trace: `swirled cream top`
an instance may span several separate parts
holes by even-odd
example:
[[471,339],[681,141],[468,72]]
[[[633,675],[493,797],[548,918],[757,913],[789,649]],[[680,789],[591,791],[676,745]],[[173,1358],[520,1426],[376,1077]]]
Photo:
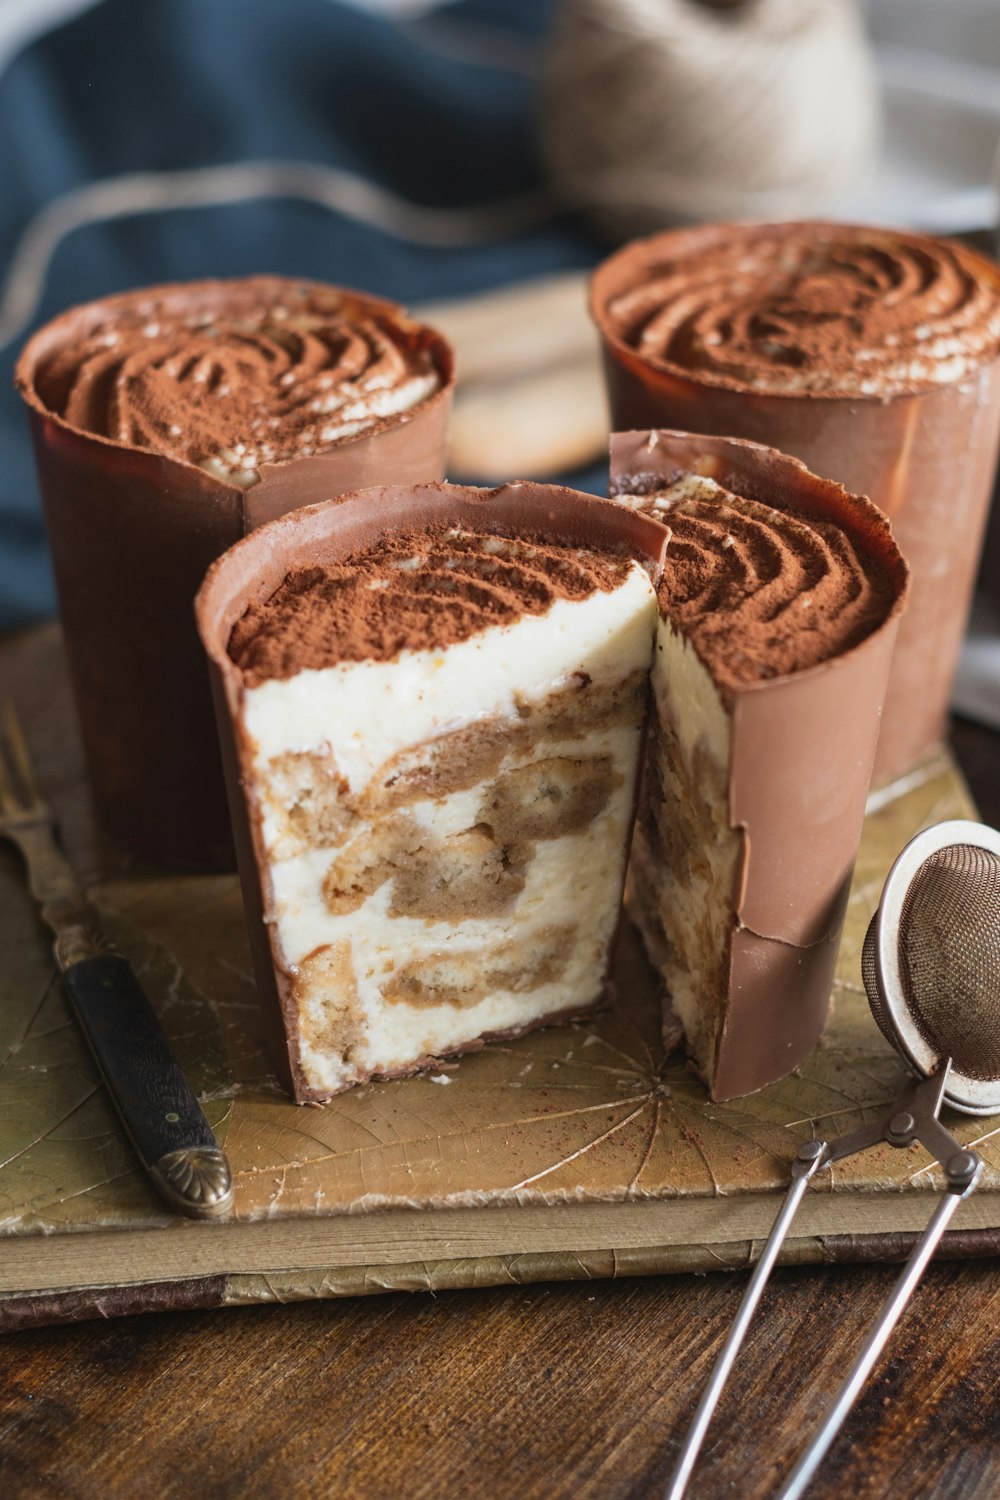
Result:
[[606,315],[620,338],[654,364],[686,372],[713,385],[778,394],[812,393],[888,397],[960,380],[1000,355],[1000,276],[990,276],[985,263],[951,242],[886,230],[804,223],[730,226],[681,256],[656,255],[656,241],[637,242],[636,249],[647,249],[640,281],[607,303]]
[[875,558],[860,549],[837,523],[781,510],[729,491],[710,478],[690,474],[649,494],[618,496],[619,501],[659,519],[670,531],[663,576],[658,589],[661,614],[687,636],[725,698],[735,689],[818,666],[858,645],[882,623],[895,603],[891,579]]
[[76,429],[197,465],[229,482],[244,486],[255,483],[260,466],[313,455],[391,420],[401,420],[440,388],[442,379],[416,325],[384,304],[311,283],[265,276],[140,290],[86,306],[67,322],[68,336],[38,364],[34,377],[37,393],[48,408]]

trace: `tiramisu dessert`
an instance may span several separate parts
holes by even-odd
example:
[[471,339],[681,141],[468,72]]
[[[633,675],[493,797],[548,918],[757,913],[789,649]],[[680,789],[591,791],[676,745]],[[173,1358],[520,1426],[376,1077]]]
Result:
[[825,1019],[850,879],[859,840],[893,641],[907,586],[907,570],[884,519],[870,503],[810,474],[799,462],[754,444],[657,431],[616,435],[612,441],[612,490],[621,502],[658,519],[670,530],[659,592],[660,617],[652,678],[654,703],[629,880],[629,904],[698,1070],[716,1100],[746,1094],[788,1074],[816,1044]]
[[896,231],[813,222],[770,225],[712,225],[662,234],[628,245],[600,266],[592,285],[592,310],[603,334],[614,428],[668,427],[754,439],[802,459],[814,471],[870,497],[888,516],[914,574],[911,607],[900,629],[875,771],[881,779],[909,769],[943,733],[949,690],[967,611],[996,460],[1000,417],[1000,268],[955,243]]
[[371,430],[409,417],[447,382],[438,351],[426,331],[386,303],[312,283],[262,276],[243,280],[159,287],[115,297],[68,314],[72,337],[48,338],[32,366],[32,388],[47,410],[71,427],[126,447],[144,449],[199,468],[242,489],[260,482],[262,468],[321,453]]
[[657,615],[655,588],[665,539],[662,526],[610,503],[537,484],[486,491],[434,486],[371,490],[279,520],[235,547],[211,569],[198,600],[198,621],[213,668],[260,991],[269,1004],[279,1063],[298,1100],[322,1099],[369,1077],[403,1074],[441,1056],[593,1007],[604,994],[622,892]]
[[58,590],[95,801],[104,826],[136,855],[176,865],[215,865],[227,861],[229,831],[212,717],[190,604],[208,564],[249,530],[290,510],[370,483],[439,480],[444,470],[447,417],[453,377],[451,352],[441,337],[383,300],[295,279],[262,276],[145,288],[72,309],[35,334],[20,357],[16,381],[29,407]]

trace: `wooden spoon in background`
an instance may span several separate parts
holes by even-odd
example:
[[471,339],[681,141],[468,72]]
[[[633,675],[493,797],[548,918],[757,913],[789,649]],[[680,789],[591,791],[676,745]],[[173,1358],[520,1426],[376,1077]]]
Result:
[[440,329],[456,348],[458,381],[450,432],[449,476],[495,483],[514,478],[548,478],[606,457],[609,428],[598,337],[587,313],[585,272],[561,273],[467,298],[423,305],[413,311],[423,320]]

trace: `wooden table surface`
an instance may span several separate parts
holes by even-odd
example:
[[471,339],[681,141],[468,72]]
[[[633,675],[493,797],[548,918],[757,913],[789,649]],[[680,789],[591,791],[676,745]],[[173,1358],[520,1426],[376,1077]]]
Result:
[[[254,1500],[270,1497],[465,1497],[606,1500],[659,1495],[678,1443],[739,1300],[745,1278],[721,1274],[359,1299],[203,1313],[171,1313],[25,1331],[6,1337],[0,1350],[0,1497],[138,1500],[175,1496]],[[932,1266],[875,1375],[809,1492],[810,1499],[991,1500],[1000,1493],[1000,1277],[993,1261]],[[789,1467],[896,1277],[892,1267],[844,1266],[777,1272],[761,1309],[760,1322],[716,1417],[690,1494],[703,1500],[765,1496]],[[1000,825],[1000,737],[957,723],[954,744],[986,820]],[[14,684],[32,714],[50,714],[50,688],[35,670],[37,636],[0,649],[0,692]]]

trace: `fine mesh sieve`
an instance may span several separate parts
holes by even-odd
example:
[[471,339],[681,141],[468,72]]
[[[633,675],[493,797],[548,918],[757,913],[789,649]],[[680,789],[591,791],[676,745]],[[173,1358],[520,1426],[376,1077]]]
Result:
[[951,821],[926,830],[908,844],[892,867],[866,936],[862,957],[862,974],[872,1012],[881,1031],[916,1074],[884,1116],[835,1139],[804,1141],[792,1165],[791,1183],[680,1450],[666,1500],[682,1500],[713,1412],[810,1178],[824,1168],[883,1142],[903,1150],[918,1140],[941,1166],[947,1188],[849,1373],[815,1433],[781,1487],[778,1500],[799,1500],[873,1367],[959,1203],[973,1192],[983,1167],[978,1154],[955,1139],[938,1117],[943,1102],[968,1115],[1000,1112],[1000,833],[973,822]]
[[867,931],[862,958],[862,975],[874,1018],[885,1036],[917,1072],[926,1078],[949,1056],[951,1063],[944,1094],[945,1103],[964,1113],[981,1114],[1000,1110],[1000,835],[976,823],[950,822],[928,829],[909,844],[895,864],[885,886],[879,908]]

